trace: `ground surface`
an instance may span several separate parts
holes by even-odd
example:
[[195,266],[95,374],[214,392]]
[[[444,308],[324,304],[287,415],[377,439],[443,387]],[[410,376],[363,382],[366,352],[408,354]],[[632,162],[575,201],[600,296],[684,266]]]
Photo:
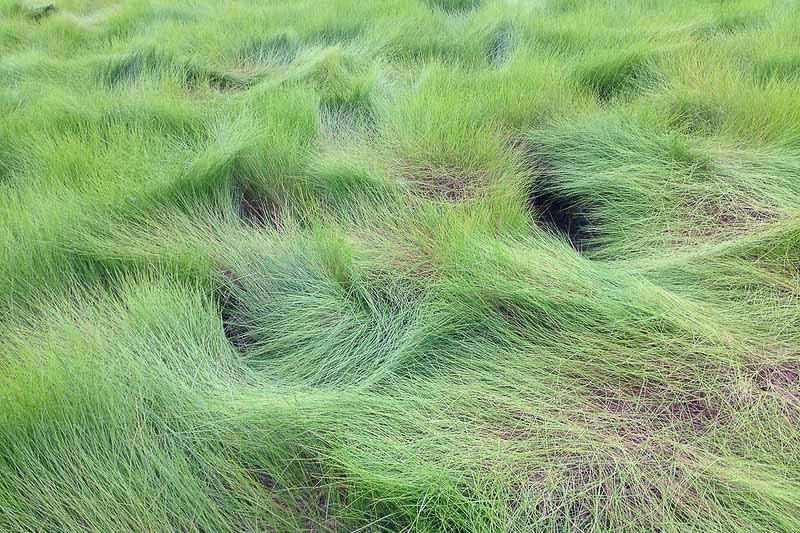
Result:
[[800,530],[800,6],[791,1],[359,0],[260,2],[59,1],[55,6],[0,1],[0,531],[295,531]]

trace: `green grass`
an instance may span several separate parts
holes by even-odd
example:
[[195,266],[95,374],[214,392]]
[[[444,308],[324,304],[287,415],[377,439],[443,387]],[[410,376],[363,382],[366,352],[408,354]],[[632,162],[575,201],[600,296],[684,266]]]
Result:
[[0,531],[800,531],[800,6],[785,1],[377,0],[191,2],[58,0],[54,3],[0,0]]

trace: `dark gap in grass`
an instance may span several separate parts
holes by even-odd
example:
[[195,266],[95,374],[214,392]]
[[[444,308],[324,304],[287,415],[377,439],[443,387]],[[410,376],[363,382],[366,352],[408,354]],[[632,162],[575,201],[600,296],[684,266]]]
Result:
[[262,228],[270,228],[279,231],[283,230],[283,224],[281,219],[280,208],[277,202],[271,199],[264,197],[260,197],[248,188],[244,188],[238,196],[238,214],[241,220],[251,227]]
[[219,271],[224,281],[223,285],[216,291],[216,298],[225,337],[238,352],[245,353],[253,341],[244,323],[244,319],[241,311],[242,303],[237,293],[247,292],[233,272],[222,267]]
[[426,0],[427,4],[431,7],[436,9],[437,8],[448,14],[453,15],[465,14],[465,13],[475,9],[480,5],[481,0]]
[[515,32],[511,26],[506,24],[499,27],[490,35],[485,51],[487,62],[495,68],[499,68],[508,61],[517,45],[517,37]]
[[573,200],[565,197],[557,191],[548,188],[544,185],[533,188],[528,197],[528,203],[539,215],[539,221],[552,231],[565,235],[576,250],[580,252],[586,248],[590,224],[587,217],[576,207]]
[[552,233],[565,236],[576,251],[581,252],[588,250],[589,240],[593,232],[586,210],[578,199],[565,191],[559,184],[559,176],[555,165],[546,155],[546,148],[542,145],[523,141],[513,143],[522,155],[527,171],[536,178],[528,191],[527,206],[530,212],[535,214],[539,223]]

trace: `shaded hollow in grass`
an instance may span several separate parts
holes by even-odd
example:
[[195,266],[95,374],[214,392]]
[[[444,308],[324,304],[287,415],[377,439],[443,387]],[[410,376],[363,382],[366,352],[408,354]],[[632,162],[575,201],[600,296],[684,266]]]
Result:
[[218,307],[225,337],[234,348],[241,353],[245,353],[252,340],[249,335],[240,310],[242,304],[237,295],[238,291],[233,288],[241,289],[241,285],[234,273],[224,268],[219,270],[223,281],[216,294]]
[[583,251],[588,244],[588,240],[591,234],[590,230],[591,226],[588,218],[573,198],[566,197],[564,193],[550,188],[545,184],[539,184],[532,187],[528,197],[528,205],[537,216],[537,220],[554,233],[566,236],[573,247],[578,251]]
[[275,200],[266,196],[258,195],[248,188],[244,188],[238,195],[238,214],[242,221],[253,227],[259,228],[269,228],[279,231],[283,229],[283,223],[279,203]]
[[559,176],[554,166],[548,159],[545,146],[525,141],[515,143],[515,148],[521,153],[524,164],[532,182],[528,189],[527,206],[537,222],[556,235],[562,235],[568,239],[573,248],[580,252],[587,248],[592,232],[591,224],[586,211],[587,207],[581,203],[579,198],[570,194],[563,184],[559,184]]

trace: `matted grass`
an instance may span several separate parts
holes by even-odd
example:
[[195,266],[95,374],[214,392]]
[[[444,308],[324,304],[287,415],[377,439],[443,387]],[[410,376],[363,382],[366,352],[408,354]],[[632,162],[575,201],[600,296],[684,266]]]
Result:
[[0,0],[0,531],[799,531],[800,512],[800,6],[780,1],[355,0],[246,2],[90,1],[24,2]]

